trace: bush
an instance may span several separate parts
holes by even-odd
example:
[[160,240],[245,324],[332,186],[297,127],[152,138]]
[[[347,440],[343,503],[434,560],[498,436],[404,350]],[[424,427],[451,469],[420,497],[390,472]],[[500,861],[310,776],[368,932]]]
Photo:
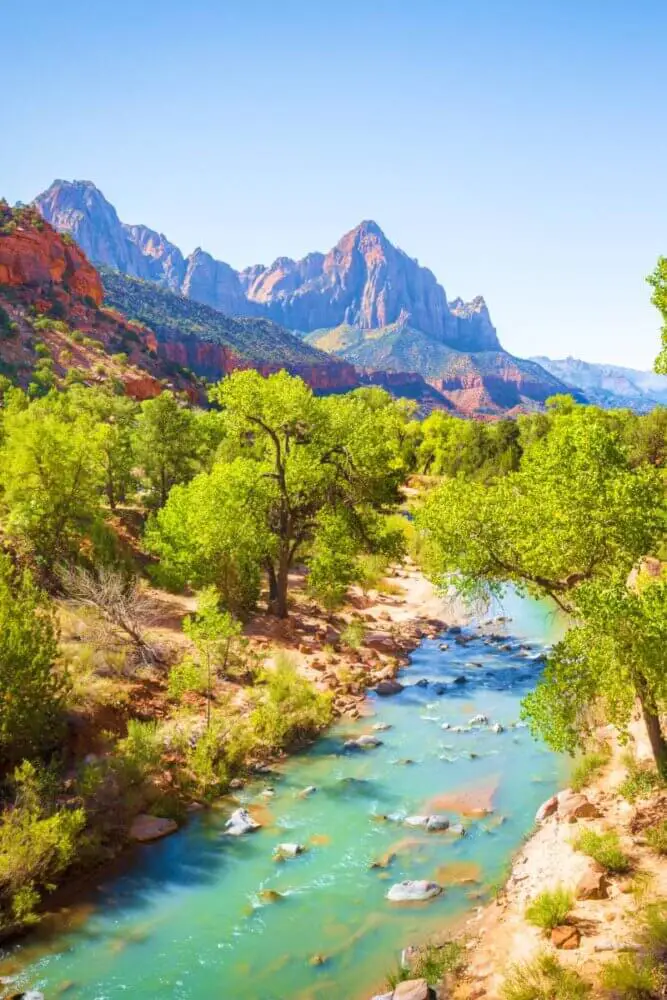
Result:
[[574,792],[579,792],[590,783],[593,777],[609,762],[611,753],[609,746],[606,743],[597,749],[585,754],[575,762],[570,781],[570,786]]
[[565,923],[574,904],[574,896],[572,892],[562,887],[558,887],[552,891],[546,890],[533,899],[526,909],[525,916],[527,921],[545,931],[550,931],[555,927]]
[[58,632],[53,610],[47,597],[35,585],[30,574],[15,572],[7,556],[0,554],[0,689],[0,757],[9,762],[36,755],[54,746],[61,733],[64,700],[68,687],[66,680],[56,669],[58,650]]
[[645,835],[649,847],[657,853],[661,855],[667,855],[667,820],[663,820],[662,822],[646,830]]
[[158,728],[157,722],[143,722],[136,720],[128,720],[127,736],[117,743],[117,757],[124,769],[128,780],[134,784],[140,784],[160,768],[164,751],[164,740]]
[[71,865],[75,857],[78,841],[85,824],[85,812],[81,809],[60,809],[47,805],[51,797],[48,793],[49,776],[26,761],[15,771],[13,780],[16,791],[15,805],[4,811],[0,825],[0,931],[37,922],[38,918],[35,911],[44,889],[48,889],[55,878]]
[[631,866],[630,859],[623,851],[620,846],[618,834],[615,830],[600,834],[590,830],[585,830],[574,841],[574,848],[588,855],[610,872],[619,874],[627,872]]
[[585,1000],[590,992],[590,986],[573,970],[563,968],[555,956],[545,953],[531,961],[511,967],[504,983],[501,994],[504,1000]]
[[332,718],[332,697],[330,693],[321,693],[310,683],[299,675],[294,666],[287,658],[277,658],[275,670],[264,672],[261,687],[254,692],[256,705],[251,714],[251,725],[260,743],[270,750],[279,750],[295,742],[311,738],[330,723]]
[[654,961],[648,956],[637,954],[622,954],[614,961],[604,966],[601,973],[601,982],[604,989],[620,1000],[649,1000],[658,994],[664,981],[664,975]]
[[340,641],[345,645],[352,649],[356,650],[360,648],[363,642],[365,632],[365,628],[363,622],[357,619],[348,623],[342,631],[340,637]]
[[633,757],[626,755],[625,760],[628,771],[627,776],[619,787],[619,793],[630,802],[634,802],[638,799],[648,798],[663,785],[663,781],[655,768],[647,764],[639,764]]
[[178,701],[187,693],[203,694],[207,688],[207,680],[202,666],[191,659],[186,657],[181,663],[174,666],[170,672],[168,682],[168,693],[170,698]]
[[440,946],[429,944],[420,949],[415,962],[411,963],[409,967],[401,965],[396,971],[387,975],[386,983],[389,990],[394,990],[399,983],[411,979],[425,979],[430,986],[434,987],[438,985],[447,974],[454,975],[460,974],[465,966],[465,950],[463,944],[458,941],[451,940]]
[[665,963],[667,959],[667,901],[649,903],[640,914],[640,941],[645,951],[656,960]]

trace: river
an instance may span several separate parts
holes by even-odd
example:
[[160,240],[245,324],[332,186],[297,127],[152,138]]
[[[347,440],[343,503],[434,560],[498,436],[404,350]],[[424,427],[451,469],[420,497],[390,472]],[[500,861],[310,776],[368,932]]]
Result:
[[[135,1000],[212,1000],[229,996],[241,1000],[362,1000],[383,986],[384,974],[396,966],[401,949],[451,925],[488,897],[532,823],[537,806],[555,789],[565,764],[532,739],[527,729],[517,726],[520,698],[534,686],[541,666],[534,658],[560,629],[551,608],[508,594],[501,612],[513,619],[490,630],[507,634],[512,650],[484,643],[479,633],[468,646],[458,646],[451,635],[421,643],[401,677],[406,689],[395,698],[368,698],[372,717],[334,727],[315,745],[238,794],[243,803],[253,807],[264,828],[242,839],[224,836],[224,822],[238,802],[222,801],[170,838],[138,850],[128,871],[99,885],[89,900],[58,918],[57,931],[29,938],[3,953],[0,973],[13,978],[8,993],[30,988],[43,991],[46,1000],[112,1000],[129,995]],[[436,879],[446,891],[430,903],[399,907],[384,898],[391,884],[409,878]],[[465,837],[406,828],[400,817],[425,811],[445,813],[466,827]],[[379,748],[353,753],[343,752],[343,740],[371,731],[375,723],[389,724]],[[300,841],[308,850],[296,858],[277,863],[272,854],[277,843]],[[479,712],[505,727],[502,733],[466,724]],[[370,862],[396,856],[387,868],[370,868]],[[494,810],[486,816],[465,815],[486,806]],[[462,733],[442,728],[443,723],[466,727]],[[432,686],[445,683],[445,693],[437,697]],[[312,795],[300,795],[308,785],[318,787]],[[283,896],[268,902],[267,889]],[[466,683],[452,684],[456,676],[466,676]]]

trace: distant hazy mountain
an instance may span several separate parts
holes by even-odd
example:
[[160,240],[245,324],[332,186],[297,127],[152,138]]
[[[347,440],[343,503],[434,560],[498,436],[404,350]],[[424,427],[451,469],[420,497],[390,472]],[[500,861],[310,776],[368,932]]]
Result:
[[450,303],[433,273],[391,243],[376,222],[366,220],[344,235],[328,253],[312,252],[299,261],[281,256],[269,266],[257,265],[238,271],[199,248],[187,257],[162,234],[141,225],[123,224],[113,207],[91,181],[56,181],[34,201],[42,214],[58,231],[69,233],[93,261],[150,282],[227,314],[270,320],[305,336],[310,344],[368,370],[420,374],[464,412],[495,413],[541,405],[548,396],[563,391],[563,383],[535,363],[514,358],[502,349],[482,296],[468,303],[456,298]]
[[582,390],[590,402],[607,408],[628,407],[638,411],[647,411],[658,405],[667,405],[667,377],[650,372],[637,370],[620,366],[591,363],[570,357],[559,360],[539,356],[531,359],[568,385]]

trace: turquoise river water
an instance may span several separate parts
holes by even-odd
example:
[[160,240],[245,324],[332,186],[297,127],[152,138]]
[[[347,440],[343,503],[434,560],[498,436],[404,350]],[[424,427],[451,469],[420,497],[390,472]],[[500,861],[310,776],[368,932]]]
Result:
[[[0,972],[12,979],[8,995],[23,989],[41,990],[47,1000],[113,1000],[130,995],[134,1000],[223,1000],[363,1000],[382,988],[385,973],[396,966],[401,949],[453,924],[488,894],[532,824],[537,806],[555,790],[564,763],[532,739],[527,729],[517,726],[520,698],[534,686],[542,665],[530,658],[554,638],[559,625],[550,609],[509,595],[501,610],[513,620],[485,630],[506,633],[512,650],[484,643],[480,634],[465,648],[448,636],[424,641],[401,676],[406,690],[392,698],[369,697],[369,718],[334,727],[317,744],[217,807],[197,816],[179,834],[140,849],[126,871],[98,886],[88,901],[58,921],[57,932],[28,939],[3,953]],[[444,894],[425,904],[395,905],[384,898],[391,884],[409,878],[433,878],[445,886]],[[404,826],[401,816],[428,812],[445,813],[466,827],[466,835],[427,833]],[[263,828],[240,839],[224,835],[224,821],[239,802],[253,809]],[[378,722],[390,725],[377,749],[344,753],[343,740],[368,732]],[[306,853],[281,863],[273,859],[274,846],[285,841],[306,844]],[[499,735],[487,727],[467,729],[468,720],[479,712],[506,727]],[[370,868],[370,862],[396,855],[386,868]],[[443,722],[466,727],[463,733],[442,729]],[[282,894],[281,900],[266,902],[267,889]],[[318,792],[303,798],[299,793],[313,784]],[[437,697],[432,686],[445,683],[445,693]],[[455,676],[466,676],[466,684],[451,684]]]

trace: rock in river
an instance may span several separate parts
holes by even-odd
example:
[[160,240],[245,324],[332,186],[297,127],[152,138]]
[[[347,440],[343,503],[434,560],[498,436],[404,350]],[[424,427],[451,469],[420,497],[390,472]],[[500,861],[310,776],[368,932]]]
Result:
[[478,725],[487,725],[489,721],[488,717],[481,713],[474,716],[470,719],[468,724],[471,726]]
[[274,850],[274,855],[278,858],[282,859],[287,858],[293,858],[305,852],[305,848],[304,845],[297,843],[280,843]]
[[404,686],[396,680],[391,679],[389,680],[383,680],[379,682],[375,688],[376,695],[384,696],[389,696],[397,694],[404,690]]
[[227,821],[225,825],[226,832],[230,835],[235,836],[239,836],[256,831],[262,825],[255,821],[246,809],[240,808],[235,810]]
[[423,880],[406,880],[392,886],[387,894],[387,899],[392,902],[404,902],[423,901],[428,900],[437,896],[443,891],[441,886],[434,882]]
[[371,735],[363,735],[357,738],[345,741],[344,745],[344,749],[349,750],[357,750],[372,749],[382,745],[382,741],[376,737]]
[[178,829],[178,825],[174,820],[161,817],[152,816],[147,814],[143,814],[136,816],[129,830],[129,838],[138,842],[148,842],[159,839],[172,833]]

